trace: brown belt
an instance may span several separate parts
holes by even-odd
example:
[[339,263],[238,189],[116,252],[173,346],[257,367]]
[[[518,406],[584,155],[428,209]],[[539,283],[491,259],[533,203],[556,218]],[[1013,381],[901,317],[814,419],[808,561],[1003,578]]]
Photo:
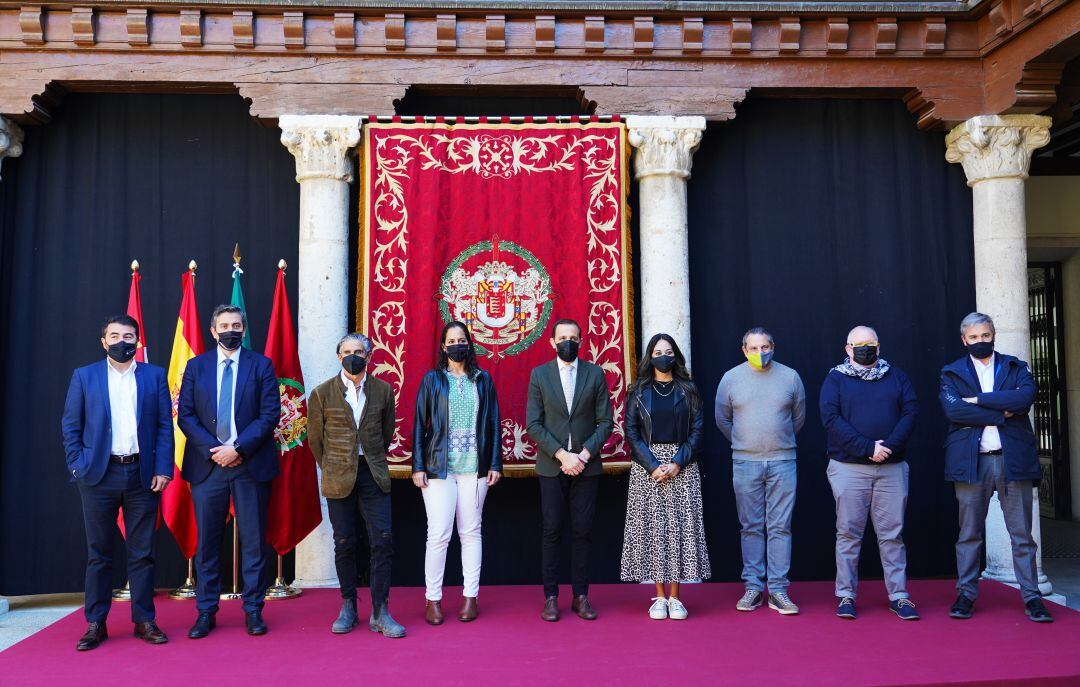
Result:
[[114,454],[110,455],[110,462],[118,464],[131,464],[139,461],[140,453],[133,453],[135,454],[118,455]]

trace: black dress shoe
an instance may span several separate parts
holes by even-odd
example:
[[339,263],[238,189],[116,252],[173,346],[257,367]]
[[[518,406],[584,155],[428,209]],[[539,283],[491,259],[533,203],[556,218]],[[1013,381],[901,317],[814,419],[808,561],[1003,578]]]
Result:
[[154,621],[149,621],[135,624],[134,637],[141,639],[151,644],[163,644],[168,642],[168,639],[164,632],[158,627]]
[[86,651],[91,650],[99,646],[102,642],[108,638],[106,624],[103,622],[90,622],[85,632],[78,642],[76,647],[78,651]]
[[962,593],[957,596],[957,598],[949,612],[950,617],[956,619],[968,619],[972,618],[974,601]]
[[248,635],[257,636],[267,634],[268,628],[262,617],[261,611],[251,611],[246,613],[245,623]]
[[1042,600],[1037,598],[1029,600],[1025,604],[1025,612],[1029,619],[1035,622],[1044,623],[1049,623],[1054,621]]
[[216,614],[209,612],[201,612],[198,617],[196,622],[189,631],[188,637],[192,639],[205,638],[216,625]]

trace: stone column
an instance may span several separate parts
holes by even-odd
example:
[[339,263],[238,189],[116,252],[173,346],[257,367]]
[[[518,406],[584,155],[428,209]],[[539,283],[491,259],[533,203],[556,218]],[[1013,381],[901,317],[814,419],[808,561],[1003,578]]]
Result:
[[690,319],[686,184],[690,174],[693,153],[698,148],[705,126],[704,117],[628,116],[626,120],[631,145],[635,148],[634,157],[635,177],[638,181],[640,239],[638,248],[641,257],[642,347],[656,333],[665,332],[673,336],[684,353],[689,367],[692,353]]
[[2,116],[0,116],[0,164],[2,164],[3,159],[9,157],[19,157],[22,152],[23,131],[18,125]]
[[[962,164],[973,195],[976,308],[994,318],[996,331],[996,349],[1030,361],[1029,303],[1028,296],[1025,198],[1024,181],[1028,176],[1032,152],[1049,141],[1050,118],[1036,115],[977,116],[955,127],[946,137],[946,160]],[[987,566],[983,577],[1015,584],[1010,543],[996,494],[987,517],[986,548]],[[1041,554],[1041,533],[1037,492],[1034,507],[1034,536],[1039,545],[1039,586],[1044,595],[1052,592],[1051,584],[1042,571]]]
[[[22,151],[23,131],[14,123],[0,115],[0,164],[2,164],[3,159],[7,157],[17,157],[21,155]],[[0,596],[0,614],[7,613],[9,606],[9,601],[5,598]]]
[[[354,178],[350,155],[360,140],[360,117],[332,115],[287,115],[279,118],[282,142],[296,158],[297,181],[300,185],[298,292],[298,350],[306,387],[310,389],[337,373],[339,367],[335,353],[336,344],[348,327],[349,205],[349,184]],[[323,521],[296,549],[296,585],[303,587],[337,586],[333,557],[333,541],[325,500],[322,500]]]

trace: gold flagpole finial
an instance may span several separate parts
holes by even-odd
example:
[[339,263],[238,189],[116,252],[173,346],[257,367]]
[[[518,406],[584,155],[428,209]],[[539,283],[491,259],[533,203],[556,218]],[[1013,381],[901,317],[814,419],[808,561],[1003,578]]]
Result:
[[137,259],[133,259],[130,266],[133,272],[137,272],[138,271],[140,267],[139,263]]
[[239,264],[241,261],[241,255],[239,249],[238,242],[234,246],[233,260],[235,264]]
[[194,272],[197,268],[197,264],[196,262],[193,258],[189,263],[188,267],[189,271],[190,271]]
[[287,264],[285,260],[284,259],[280,259],[278,263],[278,266],[279,270],[284,270],[287,268]]

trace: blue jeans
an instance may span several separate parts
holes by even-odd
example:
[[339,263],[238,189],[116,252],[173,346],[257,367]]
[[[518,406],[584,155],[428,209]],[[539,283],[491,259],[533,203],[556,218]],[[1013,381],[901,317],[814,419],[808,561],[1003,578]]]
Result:
[[743,578],[747,589],[764,592],[766,576],[769,593],[786,592],[789,586],[788,574],[791,556],[791,523],[796,491],[797,476],[795,460],[744,460],[734,459],[733,464],[733,483],[738,514],[741,525],[741,545],[743,561]]

